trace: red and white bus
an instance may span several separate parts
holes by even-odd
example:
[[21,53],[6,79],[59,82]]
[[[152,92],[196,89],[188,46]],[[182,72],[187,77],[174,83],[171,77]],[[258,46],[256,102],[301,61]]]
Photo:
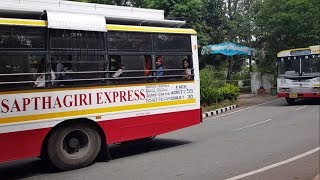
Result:
[[106,24],[104,17],[88,14],[80,14],[72,12],[62,12],[49,11],[41,13],[41,20],[16,18],[21,14],[14,14],[15,18],[8,18],[12,13],[0,20],[0,163],[23,158],[38,157],[46,159],[55,167],[61,170],[67,170],[84,167],[92,163],[97,156],[110,144],[150,137],[198,124],[202,121],[200,105],[200,99],[197,36],[195,31],[191,29],[110,24]]
[[285,97],[289,105],[290,104],[294,104],[295,100],[299,98],[320,98],[320,45],[316,45],[305,48],[293,49],[286,50],[279,52],[277,56],[278,58],[279,76],[277,80],[278,92],[278,97]]

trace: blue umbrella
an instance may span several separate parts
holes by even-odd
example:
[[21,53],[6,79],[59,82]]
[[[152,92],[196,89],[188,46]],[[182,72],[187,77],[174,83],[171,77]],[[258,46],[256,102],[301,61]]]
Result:
[[245,46],[243,46],[229,42],[225,42],[225,43],[209,45],[205,46],[202,51],[202,54],[222,54],[227,56],[242,55],[249,55],[249,56],[253,55],[253,49]]
[[222,54],[227,56],[231,56],[231,59],[229,57],[229,64],[227,77],[228,81],[230,79],[231,69],[232,66],[231,63],[232,56],[237,55],[246,55],[250,56],[249,61],[250,59],[250,72],[252,72],[251,57],[253,55],[254,51],[254,49],[229,42],[225,42],[225,43],[209,45],[203,47],[201,54]]

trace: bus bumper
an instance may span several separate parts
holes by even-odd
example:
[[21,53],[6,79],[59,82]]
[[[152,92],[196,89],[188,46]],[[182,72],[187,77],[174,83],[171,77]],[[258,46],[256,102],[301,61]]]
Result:
[[[297,93],[297,98],[320,98],[320,92],[316,93]],[[290,93],[278,93],[278,97],[283,97],[290,98]]]

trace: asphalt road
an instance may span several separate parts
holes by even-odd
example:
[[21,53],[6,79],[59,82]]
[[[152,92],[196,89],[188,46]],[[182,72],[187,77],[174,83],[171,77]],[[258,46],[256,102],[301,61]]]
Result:
[[[320,102],[304,100],[293,106],[288,106],[283,98],[275,101],[254,107],[238,109],[215,117],[205,119],[203,123],[199,125],[162,135],[151,141],[120,145],[113,145],[110,150],[113,160],[108,162],[98,162],[86,168],[65,172],[50,172],[46,165],[36,158],[0,164],[0,179],[18,179],[22,178],[31,179],[79,179],[143,180],[166,179],[201,180],[216,180],[232,178],[243,174],[243,179],[271,179],[275,180],[300,179],[311,179],[319,173],[319,148],[319,136]],[[308,154],[303,154],[311,150],[315,150]]]

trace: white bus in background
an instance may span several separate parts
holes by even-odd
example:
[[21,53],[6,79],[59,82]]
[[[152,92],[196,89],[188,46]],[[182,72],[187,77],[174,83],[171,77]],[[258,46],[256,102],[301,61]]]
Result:
[[295,100],[299,98],[320,98],[320,45],[316,45],[308,47],[296,49],[292,49],[286,50],[279,52],[277,56],[278,60],[278,73],[279,75],[277,80],[278,92],[278,97],[285,97],[289,105],[290,104],[294,104]]

